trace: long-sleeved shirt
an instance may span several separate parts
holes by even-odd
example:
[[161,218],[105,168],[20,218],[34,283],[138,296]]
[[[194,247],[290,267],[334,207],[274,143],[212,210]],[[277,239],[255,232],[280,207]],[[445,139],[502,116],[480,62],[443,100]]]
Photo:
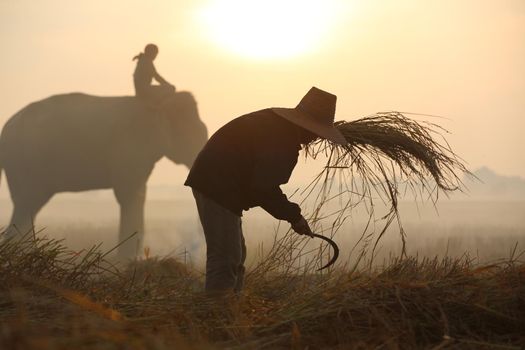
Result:
[[169,85],[169,83],[161,76],[157,73],[154,65],[152,60],[141,54],[138,58],[137,64],[133,75],[135,88],[137,96],[144,94],[146,90],[150,87],[153,79],[154,79],[162,85]]
[[279,186],[287,183],[296,164],[301,146],[299,127],[276,114],[270,109],[265,109],[236,118],[218,130],[210,139],[199,154],[192,167],[185,184],[197,190],[224,207],[241,216],[243,211],[253,207],[260,206],[277,219],[284,220],[292,223],[298,221],[301,217],[301,211],[298,205],[289,201]]

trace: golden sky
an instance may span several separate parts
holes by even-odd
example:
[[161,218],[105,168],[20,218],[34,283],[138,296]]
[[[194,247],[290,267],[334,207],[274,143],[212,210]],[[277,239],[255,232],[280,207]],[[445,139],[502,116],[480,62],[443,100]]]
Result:
[[[142,50],[146,43],[153,42],[161,48],[155,64],[159,72],[179,89],[192,91],[198,101],[201,117],[212,132],[236,116],[259,109],[274,106],[293,107],[312,85],[338,95],[337,119],[352,119],[379,111],[396,110],[444,116],[449,119],[431,119],[453,132],[448,138],[455,151],[467,161],[471,170],[486,164],[501,174],[525,176],[525,28],[525,0],[334,0],[312,1],[279,0],[238,1],[126,0],[103,1],[39,0],[0,0],[0,40],[2,51],[0,70],[0,125],[28,103],[54,94],[77,91],[98,95],[128,95],[133,93],[132,74],[134,66],[131,58]],[[150,183],[161,184],[180,184],[187,172],[184,168],[164,161],[156,168]]]

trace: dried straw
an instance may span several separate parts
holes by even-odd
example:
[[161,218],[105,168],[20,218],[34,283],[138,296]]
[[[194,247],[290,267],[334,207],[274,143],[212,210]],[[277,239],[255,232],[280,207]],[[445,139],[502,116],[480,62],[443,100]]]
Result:
[[[461,178],[463,174],[474,176],[468,171],[463,162],[453,151],[443,136],[447,131],[436,124],[427,122],[419,122],[406,116],[399,112],[385,112],[351,121],[341,121],[336,123],[336,127],[346,138],[349,144],[342,146],[320,138],[307,146],[307,157],[316,158],[321,155],[326,156],[327,160],[325,168],[303,192],[306,198],[315,196],[315,209],[312,214],[311,221],[315,222],[327,217],[321,213],[323,208],[328,202],[336,199],[343,203],[342,209],[329,215],[334,218],[332,228],[332,237],[350,214],[350,210],[360,203],[365,202],[370,210],[370,225],[374,218],[374,208],[377,201],[389,204],[389,212],[383,217],[385,224],[375,239],[372,254],[391,223],[397,221],[402,242],[402,253],[406,255],[406,237],[401,222],[398,207],[399,198],[409,191],[417,198],[430,198],[434,204],[440,194],[460,190],[464,187]],[[364,243],[361,254],[365,254],[366,247],[370,244],[374,234],[367,231],[371,227],[367,225],[358,243]]]
[[476,349],[482,348],[521,349],[525,341],[524,311],[525,273],[523,257],[515,248],[509,259],[482,266],[475,265],[469,256],[453,259],[412,258],[394,259],[385,266],[374,271],[349,273],[341,270],[325,274],[298,273],[275,274],[279,267],[249,277],[242,296],[211,297],[200,293],[202,282],[198,272],[175,260],[150,258],[133,263],[125,271],[117,271],[103,259],[104,255],[95,248],[80,254],[69,251],[60,242],[38,237],[25,241],[0,242],[0,349],[7,349],[189,349],[285,349],[419,348]]

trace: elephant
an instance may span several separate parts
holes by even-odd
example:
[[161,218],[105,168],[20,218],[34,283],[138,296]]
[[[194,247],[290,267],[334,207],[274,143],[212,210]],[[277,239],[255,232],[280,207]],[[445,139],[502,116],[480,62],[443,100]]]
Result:
[[9,227],[4,234],[7,239],[19,237],[32,230],[36,215],[55,193],[84,191],[98,189],[112,189],[120,207],[119,242],[136,234],[118,247],[117,252],[120,259],[134,259],[140,250],[144,234],[144,207],[146,192],[146,183],[157,161],[165,156],[175,163],[183,164],[189,168],[208,138],[207,128],[200,118],[195,99],[191,93],[182,91],[169,96],[160,109],[134,96],[96,96],[80,93],[55,95],[30,104],[18,112],[7,121],[0,136],[0,171],[5,170],[9,190],[14,207]]

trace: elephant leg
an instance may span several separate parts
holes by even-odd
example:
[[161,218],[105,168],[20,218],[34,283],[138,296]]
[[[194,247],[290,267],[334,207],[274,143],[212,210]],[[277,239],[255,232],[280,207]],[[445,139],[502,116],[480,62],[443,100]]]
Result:
[[33,224],[37,214],[41,209],[49,200],[53,195],[49,193],[39,193],[35,191],[30,194],[20,195],[14,194],[12,196],[14,207],[9,227],[6,233],[6,238],[13,238],[18,237],[20,238],[30,234],[34,229]]
[[135,259],[141,252],[144,234],[144,207],[146,192],[146,185],[144,184],[136,188],[115,188],[115,195],[120,206],[120,223],[119,236],[118,259],[124,261],[131,259]]

